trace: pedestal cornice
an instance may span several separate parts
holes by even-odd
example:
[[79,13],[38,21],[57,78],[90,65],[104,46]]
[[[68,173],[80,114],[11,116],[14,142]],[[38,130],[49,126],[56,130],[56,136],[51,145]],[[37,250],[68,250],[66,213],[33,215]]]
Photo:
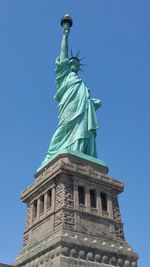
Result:
[[121,181],[115,179],[110,176],[107,175],[108,171],[108,167],[105,166],[76,156],[68,153],[62,153],[64,154],[60,154],[51,161],[45,167],[35,174],[35,182],[24,191],[23,191],[21,195],[22,201],[24,201],[32,194],[36,191],[36,189],[41,187],[45,185],[49,179],[52,179],[61,173],[68,174],[68,171],[72,173],[75,177],[76,177],[78,173],[78,178],[81,174],[82,178],[83,176],[91,182],[91,179],[102,185],[106,184],[110,186],[112,191],[112,189],[118,193],[122,192],[124,188],[124,183]]

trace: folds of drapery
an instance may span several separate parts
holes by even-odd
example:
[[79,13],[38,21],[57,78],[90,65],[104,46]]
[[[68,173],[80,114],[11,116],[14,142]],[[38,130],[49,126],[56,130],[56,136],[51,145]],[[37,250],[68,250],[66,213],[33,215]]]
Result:
[[100,106],[100,100],[91,98],[89,90],[81,78],[75,73],[70,70],[69,60],[67,57],[64,61],[60,61],[58,57],[56,60],[56,81],[57,89],[56,94],[54,97],[58,102],[59,112],[58,117],[59,121],[58,126],[53,136],[48,150],[47,155],[43,163],[50,159],[51,155],[53,155],[66,148],[76,151],[77,150],[86,154],[96,157],[96,149],[95,142],[96,130],[98,126],[95,110]]

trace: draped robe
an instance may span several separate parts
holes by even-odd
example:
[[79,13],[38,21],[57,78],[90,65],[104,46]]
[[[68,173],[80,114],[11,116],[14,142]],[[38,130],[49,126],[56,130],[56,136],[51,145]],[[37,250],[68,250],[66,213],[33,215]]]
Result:
[[41,163],[45,165],[49,161],[52,156],[60,152],[65,149],[76,151],[95,157],[97,157],[96,150],[96,145],[95,141],[96,133],[98,126],[95,110],[100,106],[100,100],[91,98],[89,89],[88,88],[80,77],[76,73],[71,71],[69,61],[69,57],[62,61],[61,62],[58,56],[56,60],[56,79],[57,89],[56,94],[54,98],[58,101],[58,105],[59,111],[58,117],[59,121],[58,126],[51,140],[49,148],[45,160]]

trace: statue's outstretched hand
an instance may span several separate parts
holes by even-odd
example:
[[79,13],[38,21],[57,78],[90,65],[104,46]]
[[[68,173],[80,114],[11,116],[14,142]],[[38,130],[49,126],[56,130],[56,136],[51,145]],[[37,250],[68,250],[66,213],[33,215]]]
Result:
[[68,22],[66,23],[64,23],[63,26],[63,32],[65,36],[68,36],[70,32],[70,26]]
[[69,35],[70,29],[64,29],[64,32],[63,32],[65,36],[68,36]]

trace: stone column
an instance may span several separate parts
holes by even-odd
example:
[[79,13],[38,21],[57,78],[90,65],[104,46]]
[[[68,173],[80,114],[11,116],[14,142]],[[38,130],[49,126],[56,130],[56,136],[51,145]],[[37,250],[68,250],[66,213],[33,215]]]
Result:
[[[37,200],[36,200],[32,202],[31,207],[31,225],[33,222],[34,221],[37,219]],[[36,212],[36,217],[35,214],[35,210]],[[36,205],[35,207],[35,203],[36,201]]]
[[56,189],[55,184],[51,190],[52,190],[51,207],[52,217],[52,229],[54,229],[55,225],[55,209],[56,195]]
[[47,212],[47,200],[48,196],[46,192],[45,194],[44,197],[44,212],[45,216]]
[[73,193],[74,207],[75,210],[79,210],[79,202],[78,189],[78,185],[76,181],[74,179],[73,184]]
[[39,219],[40,213],[40,197],[37,201],[37,219]]
[[76,210],[79,210],[79,197],[78,188],[78,184],[76,180],[74,178],[73,180],[73,194],[74,208],[75,211],[74,214],[75,230],[77,227],[77,223],[78,221],[77,214]]
[[102,215],[102,210],[101,199],[99,190],[96,190],[96,204],[98,215]]
[[56,190],[55,185],[52,189],[52,197],[51,202],[52,200],[51,207],[53,213],[55,210],[55,204],[56,198],[55,200],[56,196]]
[[87,212],[91,212],[90,199],[89,189],[86,185],[85,190],[85,204],[86,210]]
[[109,194],[107,194],[107,202],[108,208],[109,218],[113,219],[113,215],[112,202],[111,195]]
[[34,206],[32,202],[31,207],[30,220],[30,225],[32,225],[33,219],[33,212]]

